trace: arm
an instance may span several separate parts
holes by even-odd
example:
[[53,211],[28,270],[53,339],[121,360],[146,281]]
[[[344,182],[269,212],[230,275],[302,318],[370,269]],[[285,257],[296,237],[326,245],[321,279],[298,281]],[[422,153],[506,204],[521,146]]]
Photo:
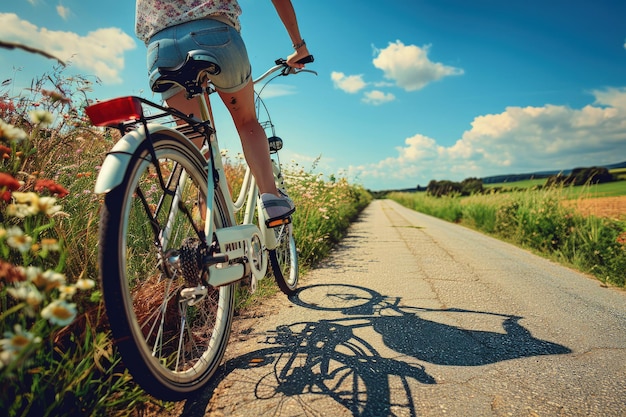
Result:
[[300,34],[299,28],[294,8],[290,0],[271,0],[280,18],[288,33],[294,47],[295,52],[288,57],[287,60],[288,65],[298,68],[303,68],[305,64],[298,64],[297,61],[310,55],[306,45]]

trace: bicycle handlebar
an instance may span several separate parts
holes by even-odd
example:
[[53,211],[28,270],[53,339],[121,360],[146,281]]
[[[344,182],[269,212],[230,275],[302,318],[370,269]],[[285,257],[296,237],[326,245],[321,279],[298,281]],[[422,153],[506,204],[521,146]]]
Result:
[[[302,72],[306,72],[311,73],[317,75],[316,71],[305,69],[299,69],[289,66],[284,58],[280,58],[275,61],[276,65],[271,68],[264,73],[256,79],[252,80],[255,84],[262,81],[270,75],[280,70],[281,72],[280,76],[286,76],[292,74],[298,74]],[[314,57],[311,55],[303,58],[297,62],[303,64],[310,63],[314,61]]]

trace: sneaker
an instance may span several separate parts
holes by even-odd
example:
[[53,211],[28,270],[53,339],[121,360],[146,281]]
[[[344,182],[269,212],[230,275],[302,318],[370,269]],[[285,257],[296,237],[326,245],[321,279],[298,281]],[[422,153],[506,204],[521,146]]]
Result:
[[265,222],[268,227],[274,227],[289,223],[290,221],[289,217],[295,210],[295,206],[292,200],[281,192],[281,198],[269,193],[265,193],[261,195],[261,204],[266,220]]

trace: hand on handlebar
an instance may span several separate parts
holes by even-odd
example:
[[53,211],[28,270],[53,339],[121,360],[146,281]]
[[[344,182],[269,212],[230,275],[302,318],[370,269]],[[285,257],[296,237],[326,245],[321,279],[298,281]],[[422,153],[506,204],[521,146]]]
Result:
[[306,63],[312,62],[312,56],[309,52],[307,47],[305,43],[303,42],[296,51],[287,57],[286,62],[287,65],[293,68],[300,69],[304,68]]
[[284,67],[282,71],[281,70],[282,75],[294,74],[302,71],[316,73],[315,71],[310,71],[304,69],[305,64],[314,62],[314,58],[313,55],[306,55],[291,65],[290,66],[289,60],[293,58],[291,57],[286,60],[282,58],[276,60],[275,63]]

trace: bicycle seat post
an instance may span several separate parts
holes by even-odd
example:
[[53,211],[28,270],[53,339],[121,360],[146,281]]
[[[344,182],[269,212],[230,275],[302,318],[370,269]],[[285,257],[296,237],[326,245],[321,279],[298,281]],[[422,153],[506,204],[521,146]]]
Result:
[[208,94],[203,88],[203,92],[199,94],[195,97],[198,103],[200,108],[201,114],[199,115],[202,121],[209,121],[212,127],[214,127],[213,115],[208,96]]

